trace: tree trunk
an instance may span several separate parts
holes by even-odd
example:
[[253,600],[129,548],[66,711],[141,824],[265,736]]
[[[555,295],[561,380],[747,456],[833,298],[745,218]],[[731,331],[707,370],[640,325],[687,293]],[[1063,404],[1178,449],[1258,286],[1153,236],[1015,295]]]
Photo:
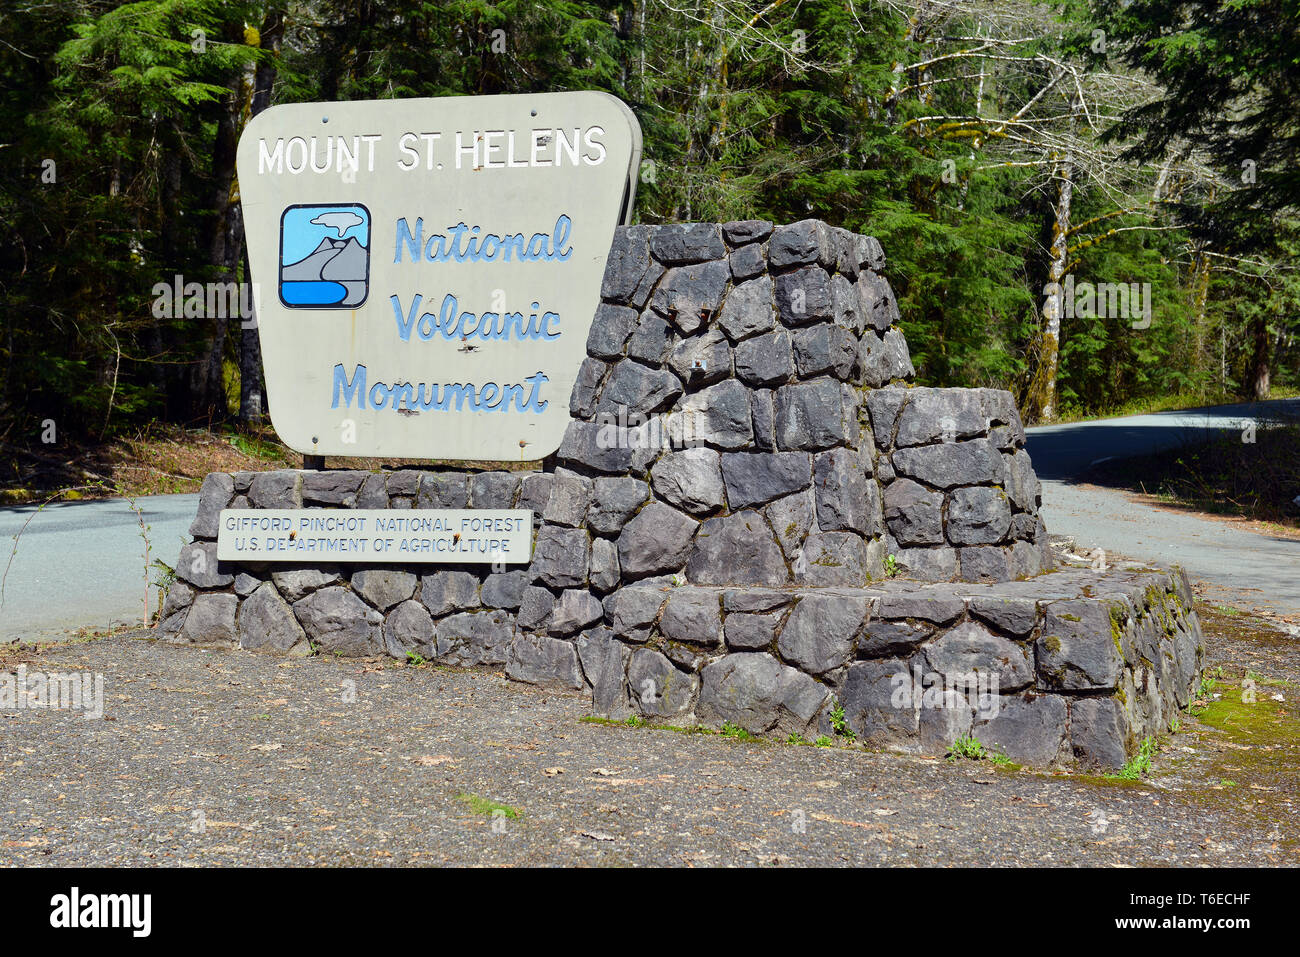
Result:
[[1268,400],[1271,386],[1271,338],[1269,334],[1267,315],[1260,313],[1252,322],[1253,348],[1250,376],[1251,396],[1258,401]]
[[[1073,156],[1068,152],[1054,170],[1059,194],[1054,209],[1050,255],[1039,343],[1038,363],[1026,400],[1027,417],[1032,421],[1049,422],[1056,418],[1058,411],[1057,383],[1063,299],[1061,288],[1068,265],[1068,237],[1070,228],[1073,187]],[[1057,290],[1055,295],[1048,294],[1046,290]]]

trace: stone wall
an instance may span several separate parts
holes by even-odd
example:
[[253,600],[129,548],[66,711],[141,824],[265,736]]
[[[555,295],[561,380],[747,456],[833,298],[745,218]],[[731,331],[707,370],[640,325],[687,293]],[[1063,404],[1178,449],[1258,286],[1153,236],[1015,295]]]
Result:
[[[591,691],[596,712],[719,725],[726,720],[757,733],[833,734],[831,711],[842,706],[849,730],[871,745],[936,750],[970,731],[1024,763],[1119,764],[1142,737],[1163,728],[1199,670],[1199,629],[1181,571],[1052,572],[1034,474],[1013,400],[1006,391],[909,388],[913,372],[878,242],[808,220],[785,228],[761,222],[622,228],[617,231],[562,447],[542,471],[287,471],[209,476],[159,624],[160,637],[284,653],[415,654],[447,664],[503,666],[510,677],[548,687]],[[499,570],[474,565],[229,565],[215,561],[216,520],[222,507],[527,508],[534,512],[534,551],[530,567]],[[996,711],[954,689],[937,706],[897,704],[894,675],[996,675]]]

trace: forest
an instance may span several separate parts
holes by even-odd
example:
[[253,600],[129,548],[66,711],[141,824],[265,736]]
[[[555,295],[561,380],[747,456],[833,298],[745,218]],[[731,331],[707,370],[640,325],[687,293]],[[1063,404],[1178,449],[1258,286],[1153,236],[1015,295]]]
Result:
[[1143,407],[1296,394],[1300,369],[1300,0],[536,0],[5,0],[0,31],[0,443],[24,447],[55,422],[63,434],[90,442],[151,421],[206,428],[255,426],[266,416],[255,327],[234,310],[158,308],[159,285],[243,281],[246,265],[234,147],[251,117],[278,103],[580,90],[609,91],[635,111],[646,139],[634,216],[637,223],[818,218],[880,239],[921,384],[1010,388],[1029,423]]

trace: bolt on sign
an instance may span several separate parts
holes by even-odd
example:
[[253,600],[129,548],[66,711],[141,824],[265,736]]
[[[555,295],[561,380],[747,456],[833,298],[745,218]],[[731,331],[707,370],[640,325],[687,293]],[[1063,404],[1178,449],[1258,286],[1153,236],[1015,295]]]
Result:
[[626,105],[605,93],[581,92],[280,105],[250,122],[238,145],[238,170],[252,279],[276,295],[262,295],[258,322],[271,418],[282,440],[303,454],[501,461],[537,460],[557,450],[569,421],[568,400],[583,358],[615,227],[630,214],[641,150],[640,126]]

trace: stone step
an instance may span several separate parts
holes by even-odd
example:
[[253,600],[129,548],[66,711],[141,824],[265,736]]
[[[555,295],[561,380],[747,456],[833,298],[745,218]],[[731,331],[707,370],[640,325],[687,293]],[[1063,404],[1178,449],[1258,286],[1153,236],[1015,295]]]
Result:
[[835,708],[843,708],[842,727],[870,746],[941,752],[959,736],[970,733],[1015,761],[1042,766],[1056,763],[1114,767],[1122,764],[1146,736],[1161,733],[1175,712],[1187,704],[1189,687],[1200,666],[1203,643],[1184,572],[1129,563],[1103,573],[1087,569],[1060,570],[1024,581],[989,584],[892,581],[861,587],[768,588],[678,585],[659,580],[626,586],[605,599],[605,616],[612,638],[630,646],[626,702],[614,696],[603,702],[608,715],[627,707],[649,718],[737,724],[756,734],[836,735]]

